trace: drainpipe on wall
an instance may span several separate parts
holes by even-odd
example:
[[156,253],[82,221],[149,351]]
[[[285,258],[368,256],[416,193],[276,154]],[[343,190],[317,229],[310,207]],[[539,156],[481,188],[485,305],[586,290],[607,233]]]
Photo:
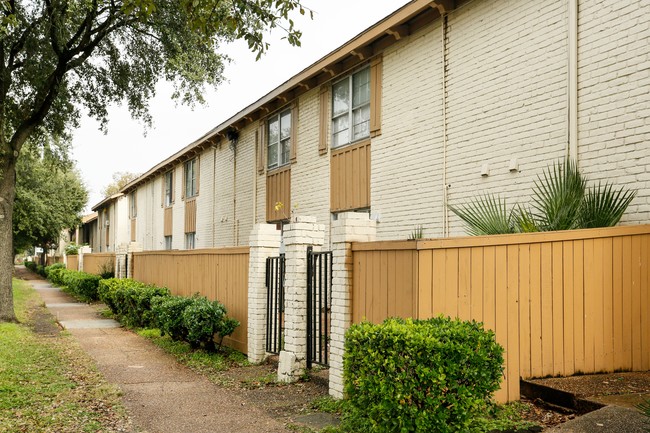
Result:
[[442,22],[441,29],[442,78],[442,124],[443,128],[442,147],[442,177],[443,207],[442,211],[443,225],[443,237],[449,237],[449,222],[448,197],[447,174],[447,52],[447,21],[448,17],[445,12],[441,18]]
[[[257,222],[257,211],[258,177],[257,168],[256,164],[253,164],[253,171],[252,169],[253,177],[253,214],[252,212],[253,220],[253,227]],[[259,135],[259,127],[257,132],[256,130],[256,141],[257,146],[261,146]],[[257,159],[257,155],[259,155],[259,150],[256,146],[255,151],[255,156]]]
[[216,172],[217,174],[216,168],[216,164],[217,152],[216,145],[213,145],[213,172],[212,170],[213,178],[213,182],[212,205],[212,247],[215,248],[216,233],[215,220],[216,193],[216,177],[217,179]]
[[568,0],[568,88],[567,151],[567,156],[578,166],[578,0]]
[[237,227],[237,214],[236,210],[237,200],[236,194],[237,188],[237,154],[236,143],[233,147],[233,208],[233,224],[232,222],[233,229],[233,240],[234,246],[238,246]]

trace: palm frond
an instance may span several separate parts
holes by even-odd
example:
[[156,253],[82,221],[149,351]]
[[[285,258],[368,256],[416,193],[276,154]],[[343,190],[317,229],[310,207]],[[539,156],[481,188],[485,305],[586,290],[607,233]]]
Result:
[[486,195],[481,197],[473,199],[465,205],[459,207],[448,205],[449,209],[466,223],[467,227],[466,230],[469,235],[488,235],[514,233],[515,229],[513,222],[513,212],[508,210],[505,199],[492,195]]
[[587,190],[579,214],[579,224],[580,228],[587,228],[608,227],[615,226],[619,221],[627,208],[636,195],[637,190],[628,190],[623,187],[619,189],[614,189],[613,185],[607,182],[604,185],[600,182]]
[[586,180],[579,172],[575,163],[568,159],[563,163],[554,163],[552,167],[548,167],[536,180],[533,189],[532,205],[533,210],[531,214],[538,228],[543,231],[567,230],[576,228],[578,214],[586,187]]
[[529,209],[524,208],[520,205],[516,205],[515,209],[513,209],[515,221],[515,225],[518,232],[525,233],[538,232],[540,230],[536,223],[534,218],[531,213]]

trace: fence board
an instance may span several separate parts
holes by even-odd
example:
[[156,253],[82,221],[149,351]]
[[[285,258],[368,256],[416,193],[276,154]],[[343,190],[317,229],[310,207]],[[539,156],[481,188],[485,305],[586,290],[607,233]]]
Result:
[[[502,401],[518,399],[520,378],[620,370],[644,370],[650,367],[650,225],[638,226],[526,235],[499,236],[405,242],[353,243],[353,322],[367,316],[377,323],[393,313],[405,317],[427,318],[441,314],[482,321],[486,328],[494,330],[498,341],[506,350],[505,380],[495,398]],[[388,307],[377,306],[387,301]]]
[[114,269],[115,257],[115,253],[94,253],[90,254],[83,254],[83,271],[87,273],[98,275],[106,269]]
[[69,255],[68,254],[67,259],[66,269],[71,270],[77,271],[78,269],[78,256],[76,255]]
[[247,351],[247,324],[248,268],[249,248],[245,247],[232,248],[178,251],[153,251],[134,253],[133,260],[133,276],[136,280],[169,288],[172,294],[186,296],[198,293],[212,300],[218,300],[224,304],[229,316],[239,320],[241,324],[231,336],[224,340],[224,343],[242,352]]

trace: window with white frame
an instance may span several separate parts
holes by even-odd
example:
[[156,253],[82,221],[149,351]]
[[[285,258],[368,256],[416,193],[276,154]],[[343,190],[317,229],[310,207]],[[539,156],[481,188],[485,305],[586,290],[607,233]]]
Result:
[[185,234],[185,249],[190,250],[194,249],[195,247],[195,232],[190,232]]
[[268,129],[267,138],[268,136],[267,153],[268,169],[273,169],[288,164],[290,160],[291,134],[292,127],[291,124],[291,108],[273,116],[268,119]]
[[164,180],[164,190],[165,188],[164,197],[164,207],[168,207],[172,205],[173,195],[173,171],[168,171],[170,172],[165,173]]
[[171,250],[172,248],[172,236],[166,236],[164,237],[165,245],[165,249],[167,250]]
[[365,68],[333,84],[332,89],[332,147],[335,148],[366,138],[370,137],[370,68]]
[[184,163],[184,167],[185,181],[185,198],[190,198],[196,196],[198,192],[197,183],[197,169],[196,165],[198,160],[195,158],[191,160]]

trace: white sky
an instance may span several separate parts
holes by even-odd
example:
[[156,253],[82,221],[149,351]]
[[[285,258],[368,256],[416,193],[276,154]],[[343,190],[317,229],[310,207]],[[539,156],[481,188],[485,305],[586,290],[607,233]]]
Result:
[[248,105],[260,98],[311,64],[408,2],[408,0],[303,0],[303,4],[315,11],[313,21],[295,14],[294,21],[303,32],[302,47],[292,47],[284,40],[280,40],[281,35],[279,31],[270,39],[271,49],[260,61],[255,62],[255,55],[249,51],[244,43],[235,43],[224,51],[234,59],[232,63],[226,66],[225,73],[226,81],[216,90],[209,90],[206,95],[206,106],[196,106],[193,111],[188,107],[176,104],[171,98],[171,87],[162,82],[158,87],[158,94],[149,106],[154,124],[145,137],[143,125],[131,119],[127,109],[117,106],[110,108],[108,131],[106,136],[98,130],[98,123],[90,118],[83,119],[73,138],[73,156],[90,192],[87,210],[102,200],[101,190],[112,181],[112,173],[120,171],[142,173],[189,144]]

